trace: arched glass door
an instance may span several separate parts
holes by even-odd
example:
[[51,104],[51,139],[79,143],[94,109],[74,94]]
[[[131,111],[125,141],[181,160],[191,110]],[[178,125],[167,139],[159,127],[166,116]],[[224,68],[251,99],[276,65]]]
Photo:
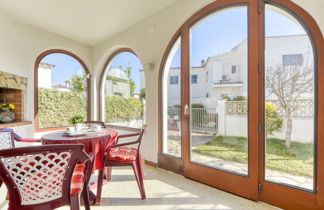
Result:
[[[159,166],[172,171],[181,171],[186,177],[253,200],[260,200],[287,209],[312,209],[323,208],[324,198],[322,191],[324,160],[320,137],[323,133],[320,129],[322,112],[320,96],[322,83],[316,81],[323,77],[320,70],[324,64],[318,59],[324,48],[319,47],[322,39],[318,27],[307,13],[290,1],[274,0],[268,1],[234,0],[232,1],[217,1],[199,11],[186,22],[176,34],[164,58],[162,85],[163,96],[162,98],[163,116],[161,149],[159,159]],[[178,117],[174,118],[173,104],[178,104]],[[173,127],[176,118],[178,120],[177,129]],[[172,67],[176,62],[178,67]],[[177,151],[176,155],[171,152]],[[177,81],[175,75],[179,76]]]

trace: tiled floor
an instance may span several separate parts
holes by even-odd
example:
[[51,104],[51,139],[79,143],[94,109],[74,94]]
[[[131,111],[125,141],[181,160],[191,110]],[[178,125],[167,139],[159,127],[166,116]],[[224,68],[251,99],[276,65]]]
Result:
[[[265,204],[248,200],[187,179],[181,176],[162,170],[147,166],[146,165],[145,170],[146,179],[145,184],[147,199],[143,200],[140,199],[140,196],[131,168],[114,168],[113,170],[112,181],[104,185],[102,201],[100,206],[93,206],[90,208],[95,210],[103,209],[114,209],[123,210],[130,209],[134,210],[138,209],[142,210],[169,209],[194,209],[198,210],[209,209],[230,209],[245,210],[277,209]],[[63,207],[59,209],[62,210],[69,209],[69,207]],[[7,207],[3,206],[3,210]]]

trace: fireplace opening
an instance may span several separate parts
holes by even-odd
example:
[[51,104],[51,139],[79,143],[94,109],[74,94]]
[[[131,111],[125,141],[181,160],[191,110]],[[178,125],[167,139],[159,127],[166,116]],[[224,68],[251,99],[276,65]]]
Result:
[[7,88],[0,88],[0,104],[12,104],[16,107],[15,108],[13,111],[15,114],[15,122],[20,122],[25,120],[25,116],[24,112],[25,106],[25,91],[23,90]]

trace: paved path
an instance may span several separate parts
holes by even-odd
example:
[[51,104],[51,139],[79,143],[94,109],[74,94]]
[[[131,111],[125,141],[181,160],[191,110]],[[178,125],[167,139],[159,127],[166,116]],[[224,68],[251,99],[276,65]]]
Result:
[[[266,180],[279,183],[283,183],[292,185],[308,189],[313,189],[313,179],[309,177],[304,176],[300,176],[273,170],[266,169]],[[247,175],[247,164],[238,163],[204,155],[199,154],[192,152],[192,161],[202,164],[214,167],[222,168],[228,170],[233,171]],[[178,132],[171,131],[169,136],[168,145],[168,153],[172,155],[179,156],[181,151],[180,137]],[[207,142],[216,136],[201,134],[194,134],[192,138],[193,148],[194,148]]]

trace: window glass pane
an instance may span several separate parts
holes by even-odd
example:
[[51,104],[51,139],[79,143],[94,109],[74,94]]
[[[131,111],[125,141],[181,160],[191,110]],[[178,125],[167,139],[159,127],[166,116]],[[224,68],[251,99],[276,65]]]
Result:
[[171,86],[173,84],[178,84],[178,76],[170,76],[170,82]]
[[145,110],[145,81],[144,72],[140,61],[136,55],[130,52],[121,52],[114,57],[107,67],[106,70],[104,86],[105,104],[105,109],[104,114],[106,122],[112,125],[126,127],[140,128],[144,125],[143,118]]
[[[191,28],[191,42],[190,73],[191,77],[190,98],[191,117],[190,122],[191,128],[190,132],[191,136],[191,161],[197,163],[245,175],[248,174],[248,99],[247,101],[248,91],[247,38],[247,7],[232,7],[215,13],[201,20]],[[237,62],[238,71],[235,75],[236,67],[233,70],[233,61]]]
[[265,144],[266,155],[265,160],[265,179],[277,183],[313,190],[314,180],[314,143],[316,140],[314,136],[314,125],[315,115],[314,111],[315,99],[314,89],[315,85],[314,76],[314,58],[312,46],[310,39],[303,27],[296,19],[286,12],[276,7],[270,5],[266,5],[265,18],[265,42],[266,46],[265,51],[265,123],[266,127]]
[[191,83],[193,84],[197,84],[198,80],[198,76],[196,75],[191,75]]
[[[163,145],[162,153],[174,156],[181,157],[181,93],[181,58],[180,60],[181,49],[180,45],[181,41],[179,37],[170,51],[164,67],[163,78],[163,140],[162,147]],[[169,85],[167,81],[171,81]]]
[[71,56],[61,53],[54,53],[46,56],[42,59],[38,67],[38,127],[41,128],[63,127],[71,124],[71,119],[76,116],[80,116],[84,121],[87,120],[87,98],[88,94],[87,79],[87,74],[80,63]]

